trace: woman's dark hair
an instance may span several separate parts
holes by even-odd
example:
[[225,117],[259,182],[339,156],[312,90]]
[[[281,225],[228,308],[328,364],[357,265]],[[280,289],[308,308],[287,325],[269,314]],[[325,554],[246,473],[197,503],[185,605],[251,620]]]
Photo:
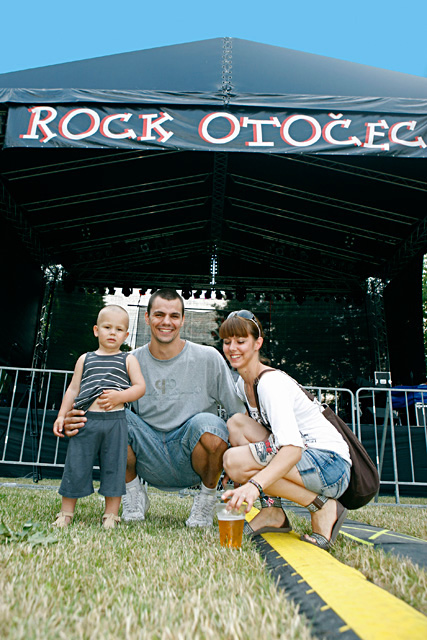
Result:
[[246,337],[250,334],[255,340],[261,337],[265,338],[261,323],[254,315],[254,320],[236,315],[232,316],[227,318],[222,324],[219,330],[219,335],[221,339],[229,338],[234,336],[239,337]]
[[[264,333],[261,322],[255,315],[253,320],[245,317],[241,317],[237,315],[233,315],[227,318],[222,324],[219,330],[219,335],[222,340],[233,337],[246,337],[250,335],[256,340],[260,337],[264,338]],[[259,356],[260,362],[267,365],[271,365],[271,360],[260,352]]]

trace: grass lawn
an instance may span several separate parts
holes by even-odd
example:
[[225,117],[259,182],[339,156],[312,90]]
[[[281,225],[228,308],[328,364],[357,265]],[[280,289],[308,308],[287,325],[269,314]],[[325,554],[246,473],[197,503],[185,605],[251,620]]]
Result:
[[[219,544],[217,528],[210,530],[188,530],[184,524],[191,507],[192,499],[149,489],[151,507],[144,524],[130,523],[112,531],[103,531],[100,526],[103,504],[97,495],[79,500],[73,525],[65,530],[51,530],[58,543],[33,546],[23,542],[13,542],[0,545],[0,638],[5,639],[101,638],[164,639],[173,640],[266,638],[311,639],[310,622],[299,615],[297,607],[287,600],[283,591],[276,588],[274,581],[252,543],[245,540],[240,550],[222,549]],[[357,568],[369,578],[427,615],[427,571],[413,564],[369,547],[361,546],[339,535],[332,554],[340,560]],[[48,526],[60,508],[60,497],[56,492],[0,486],[0,514],[6,525],[13,531],[20,531],[27,520]],[[349,514],[353,519],[427,539],[427,509],[406,509],[402,507],[368,507]],[[308,531],[308,522],[292,513],[290,517],[296,532]],[[56,481],[43,480],[38,486],[60,484]],[[20,480],[0,479],[4,482],[26,482]]]

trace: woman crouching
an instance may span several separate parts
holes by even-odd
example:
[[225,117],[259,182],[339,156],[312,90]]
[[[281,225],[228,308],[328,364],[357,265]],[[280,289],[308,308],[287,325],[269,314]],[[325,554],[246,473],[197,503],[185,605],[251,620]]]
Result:
[[[268,532],[288,532],[292,528],[279,498],[284,498],[304,506],[311,512],[312,534],[301,536],[302,540],[327,550],[334,542],[348,512],[338,500],[349,484],[351,463],[347,444],[335,428],[322,414],[321,405],[309,399],[296,381],[280,370],[272,369],[260,361],[260,352],[263,342],[263,331],[260,321],[248,310],[231,312],[220,328],[220,336],[223,341],[223,351],[231,366],[238,370],[237,392],[245,403],[249,415],[235,414],[227,423],[231,448],[224,454],[224,471],[240,487],[225,492],[223,498],[229,498],[229,508],[240,507],[243,502],[247,502],[246,513],[251,509],[255,500],[260,497],[262,509],[250,523],[245,523],[245,533],[250,536]],[[259,412],[254,392],[254,381],[258,381]]]

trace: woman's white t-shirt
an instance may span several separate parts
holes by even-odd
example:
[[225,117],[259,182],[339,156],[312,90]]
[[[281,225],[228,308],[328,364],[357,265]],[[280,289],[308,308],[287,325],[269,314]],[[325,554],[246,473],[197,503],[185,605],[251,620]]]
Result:
[[257,388],[261,412],[260,417],[257,408],[250,407],[244,389],[244,381],[240,376],[236,382],[238,396],[248,405],[251,417],[259,422],[263,421],[271,426],[272,432],[277,446],[291,445],[303,448],[315,448],[335,452],[351,463],[348,446],[338,431],[323,415],[319,403],[311,401],[292,378],[283,372],[278,370],[264,374],[261,378]]

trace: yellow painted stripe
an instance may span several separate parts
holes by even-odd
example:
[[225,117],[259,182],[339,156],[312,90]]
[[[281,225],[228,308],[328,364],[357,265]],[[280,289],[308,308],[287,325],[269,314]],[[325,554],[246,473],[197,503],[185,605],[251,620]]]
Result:
[[382,535],[387,535],[387,538],[394,538],[406,541],[413,541],[422,544],[427,544],[425,540],[406,534],[400,534],[395,532],[391,530],[384,530],[378,531],[377,528],[372,527],[372,530],[368,527],[363,527],[345,524],[341,530],[341,533],[345,533],[349,531],[360,531],[364,533],[372,533],[369,539],[373,539]]
[[364,544],[368,546],[374,546],[374,543],[372,542],[367,541],[352,535],[346,532],[342,531],[341,532],[342,534],[347,537],[356,541],[361,544]]
[[388,530],[384,529],[377,532],[369,537],[369,540],[374,540],[378,538],[379,537],[384,534],[389,533],[390,530]]
[[[427,618],[422,614],[381,588],[371,583],[358,571],[338,561],[327,552],[300,540],[296,534],[292,532],[288,534],[267,533],[262,536],[292,567],[337,615],[363,640],[409,640],[427,640]],[[259,511],[253,508],[246,518],[250,521]]]

